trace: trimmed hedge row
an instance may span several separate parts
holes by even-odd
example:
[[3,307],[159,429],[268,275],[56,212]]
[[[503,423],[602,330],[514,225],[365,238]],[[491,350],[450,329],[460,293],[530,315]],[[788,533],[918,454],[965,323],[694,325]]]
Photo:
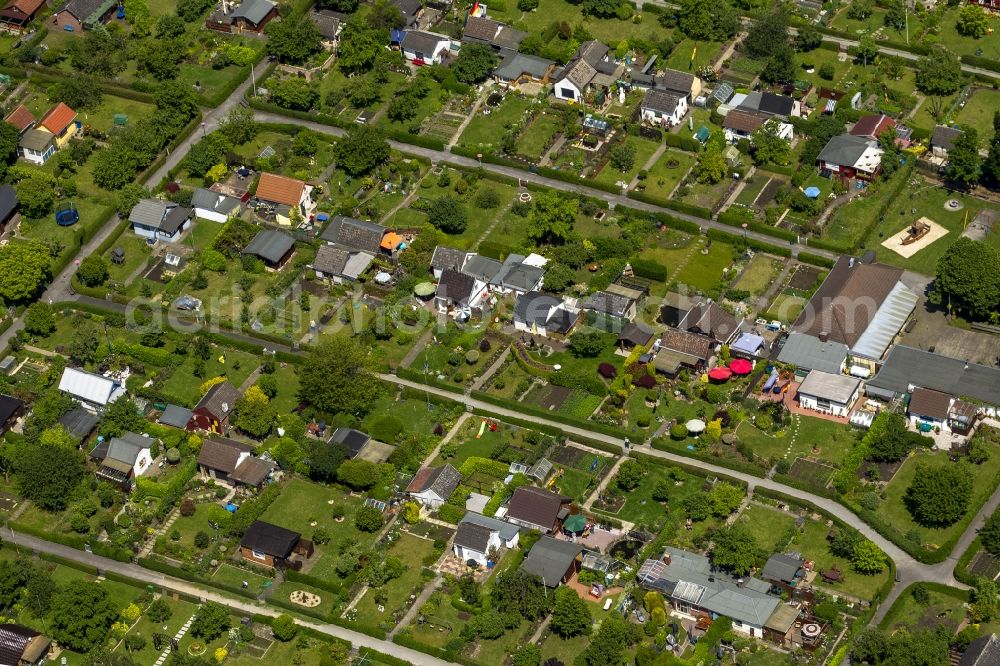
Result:
[[929,591],[946,596],[950,597],[963,602],[970,602],[970,594],[968,590],[962,590],[939,583],[928,581],[918,581],[907,586],[897,598],[895,602],[889,609],[879,625],[880,627],[885,628],[890,626],[898,619],[902,612],[907,598],[912,593],[912,589],[917,585],[921,585]]
[[633,190],[628,192],[626,196],[631,199],[645,203],[661,207],[670,209],[704,219],[711,219],[712,214],[710,210],[706,208],[687,203],[654,196],[647,193]]
[[[696,450],[690,450],[678,443],[663,437],[658,437],[651,441],[652,448],[701,461],[760,477],[765,470],[754,464],[731,459],[711,456]],[[676,464],[672,461],[668,464]]]
[[978,535],[972,542],[967,550],[962,554],[957,563],[953,572],[956,580],[970,586],[975,586],[976,577],[969,573],[968,568],[972,560],[981,549],[981,540]]
[[204,585],[210,588],[216,588],[241,597],[251,599],[256,599],[256,595],[249,591],[237,586],[221,583],[164,562],[155,556],[151,556],[138,559],[138,564],[143,567],[163,574]]
[[555,437],[561,437],[566,435],[560,428],[523,419],[506,416],[501,419],[498,419],[493,412],[481,408],[473,407],[472,412],[474,415],[497,419],[501,421],[507,424],[537,431]]
[[623,206],[618,206],[615,210],[626,212],[633,215],[641,217],[651,215],[658,222],[667,227],[688,233],[699,235],[703,232],[700,225],[694,222],[677,217],[665,212],[649,212]]
[[[247,101],[250,106],[255,109],[319,124],[340,128],[345,130],[355,126],[354,122],[348,121],[326,114],[315,112],[306,112],[286,109],[277,105],[251,98]],[[402,130],[382,128],[387,138],[394,141],[443,152],[447,146],[443,140],[426,136],[414,135]]]
[[851,249],[844,244],[831,242],[831,241],[811,237],[807,239],[806,243],[808,246],[839,253],[848,253]]
[[797,256],[798,260],[803,263],[808,263],[817,266],[827,268],[832,268],[835,262],[833,260],[823,256],[807,252],[800,252]]
[[746,222],[746,218],[729,208],[717,217],[718,222],[733,227],[739,228],[742,224],[746,223],[749,230],[768,235],[784,240],[793,242],[797,242],[799,238],[798,234],[792,231],[757,222]]
[[419,651],[445,661],[461,664],[464,666],[478,666],[477,662],[469,659],[456,652],[446,650],[426,645],[405,634],[398,634],[392,637],[392,641],[397,644],[406,647]]
[[82,536],[48,532],[35,526],[14,521],[7,522],[9,529],[17,531],[42,539],[83,551],[86,550],[85,545],[89,544],[92,552],[97,555],[121,562],[130,562],[133,557],[132,551],[115,546],[107,542],[101,542],[94,540],[90,540]]
[[[472,397],[507,409],[533,415],[575,427],[598,432],[609,436],[623,438],[627,437],[628,433],[622,428],[585,420],[577,419],[531,406],[524,403],[506,399],[481,391],[471,391]],[[537,428],[533,424],[531,428]]]
[[395,369],[397,377],[408,380],[435,387],[452,393],[463,394],[464,390],[461,386],[457,386],[451,383],[439,380],[435,377],[428,375],[426,376],[421,372],[411,368],[399,367]]
[[764,243],[752,237],[744,237],[737,235],[728,233],[714,228],[707,229],[706,235],[709,239],[716,240],[738,247],[744,243],[750,248],[759,251],[785,257],[791,257],[792,253],[791,249],[787,247],[782,247]]

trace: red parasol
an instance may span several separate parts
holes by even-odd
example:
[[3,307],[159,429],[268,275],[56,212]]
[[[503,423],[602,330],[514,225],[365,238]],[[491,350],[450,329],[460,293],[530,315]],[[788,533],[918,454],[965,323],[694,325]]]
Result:
[[735,374],[742,375],[749,374],[752,370],[752,364],[749,360],[743,359],[734,359],[729,363],[729,367]]
[[734,374],[729,369],[722,367],[716,367],[708,372],[708,377],[713,380],[718,381],[726,381]]

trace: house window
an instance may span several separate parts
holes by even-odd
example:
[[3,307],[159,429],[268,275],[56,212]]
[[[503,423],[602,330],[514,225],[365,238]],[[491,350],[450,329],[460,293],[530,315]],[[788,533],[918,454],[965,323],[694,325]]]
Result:
[[266,560],[266,556],[264,553],[254,550],[252,550],[252,554],[253,558],[260,560]]

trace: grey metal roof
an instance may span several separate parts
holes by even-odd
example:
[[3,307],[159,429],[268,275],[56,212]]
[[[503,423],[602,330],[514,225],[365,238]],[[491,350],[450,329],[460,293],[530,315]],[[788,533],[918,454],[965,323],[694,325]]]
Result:
[[847,357],[848,351],[847,345],[831,340],[823,342],[814,336],[797,332],[792,332],[785,341],[783,346],[777,358],[780,362],[793,365],[799,368],[835,373],[839,372]]
[[265,229],[258,233],[247,247],[243,249],[243,254],[249,254],[257,256],[270,263],[278,263],[294,246],[294,239],[289,235],[280,231],[269,229]]
[[346,21],[346,15],[332,10],[325,9],[315,10],[309,11],[309,17],[322,37],[326,39],[334,39],[339,35],[341,28],[341,24]]
[[449,37],[443,35],[417,30],[411,30],[406,32],[402,43],[402,47],[407,50],[427,55],[433,54],[438,47],[438,44],[443,41],[450,41]]
[[81,440],[89,435],[97,426],[99,419],[96,415],[82,407],[78,407],[63,415],[59,419],[59,423],[65,427],[72,437],[78,440]]
[[173,404],[169,404],[165,408],[158,420],[158,423],[184,429],[192,416],[192,410]]
[[190,215],[191,209],[174,203],[156,199],[141,199],[132,209],[129,216],[130,223],[157,230],[169,234],[175,233]]
[[459,524],[471,523],[485,527],[493,531],[498,532],[501,539],[506,542],[512,539],[521,531],[520,527],[511,523],[491,517],[484,516],[478,513],[468,511],[462,519]]
[[268,0],[243,0],[242,3],[232,10],[230,15],[233,19],[238,18],[242,18],[255,25],[259,25],[276,6]]
[[816,370],[812,370],[798,388],[798,393],[809,395],[843,404],[848,403],[856,394],[860,384],[860,379],[839,374],[828,373]]
[[865,330],[855,343],[851,349],[852,354],[858,355],[874,360],[880,360],[914,309],[919,296],[901,282],[897,282],[878,309]]
[[583,552],[583,546],[567,541],[559,540],[549,536],[543,536],[535,544],[522,564],[521,569],[527,573],[539,576],[547,587],[557,587],[575,559]]
[[995,666],[1000,663],[1000,641],[996,634],[991,634],[977,639],[971,642],[959,661],[957,662],[957,666]]
[[110,459],[125,463],[129,465],[134,465],[141,451],[145,448],[150,448],[155,441],[151,438],[138,435],[134,433],[127,433],[120,438],[112,438],[105,459]]
[[819,161],[846,166],[851,166],[857,163],[867,149],[871,147],[871,141],[865,138],[847,134],[843,134],[831,138],[818,156]]
[[909,392],[909,386],[928,388],[960,397],[967,397],[993,405],[1000,405],[1000,370],[905,346],[897,345],[891,349],[882,366],[874,378],[868,381],[867,385],[901,394]]
[[222,214],[227,215],[240,208],[241,202],[238,198],[219,193],[205,188],[199,188],[193,191],[191,202],[192,207],[211,211]]
[[466,261],[461,270],[462,273],[488,283],[493,282],[503,266],[500,261],[479,255],[472,255]]
[[803,560],[784,554],[774,554],[766,562],[761,572],[761,577],[766,580],[789,582],[794,581],[799,570],[802,566]]
[[525,74],[529,75],[534,78],[542,78],[554,63],[553,61],[513,51],[507,51],[501,64],[494,70],[494,74],[505,80],[514,80]]
[[454,302],[459,305],[468,305],[470,300],[474,295],[477,280],[470,275],[449,269],[445,269],[442,273],[436,291],[436,297]]
[[670,563],[664,567],[644,565],[646,580],[642,580],[644,586],[656,589],[660,586],[670,588],[663,583],[674,583],[674,589],[668,593],[671,597],[685,600],[711,612],[762,628],[780,602],[779,598],[766,594],[771,585],[758,579],[746,577],[741,578],[742,584],[723,572],[712,570],[708,557],[669,547],[665,550],[670,556]]
[[492,45],[497,48],[517,50],[521,44],[526,39],[529,33],[515,29],[509,26],[502,25],[500,30],[494,37],[492,41]]
[[539,267],[523,264],[519,264],[508,271],[506,275],[501,278],[501,285],[505,288],[514,289],[520,291],[527,291],[533,289],[538,286],[544,275],[544,270]]
[[654,78],[654,87],[661,90],[677,92],[684,96],[690,95],[692,90],[695,78],[694,75],[689,74],[676,70],[666,69]]
[[515,304],[514,317],[515,321],[523,322],[528,325],[534,324],[538,326],[545,326],[553,309],[558,307],[562,301],[552,296],[538,291],[531,291],[519,296]]
[[345,446],[351,454],[351,458],[356,457],[364,446],[372,439],[368,434],[352,428],[339,427],[332,435],[328,441],[331,443],[336,443]]

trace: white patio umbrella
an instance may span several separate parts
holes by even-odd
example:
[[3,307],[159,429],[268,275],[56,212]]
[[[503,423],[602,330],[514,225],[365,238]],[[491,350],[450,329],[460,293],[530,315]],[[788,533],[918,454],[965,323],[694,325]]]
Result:
[[702,420],[696,419],[692,419],[686,423],[686,427],[689,433],[695,434],[705,431],[706,425]]

